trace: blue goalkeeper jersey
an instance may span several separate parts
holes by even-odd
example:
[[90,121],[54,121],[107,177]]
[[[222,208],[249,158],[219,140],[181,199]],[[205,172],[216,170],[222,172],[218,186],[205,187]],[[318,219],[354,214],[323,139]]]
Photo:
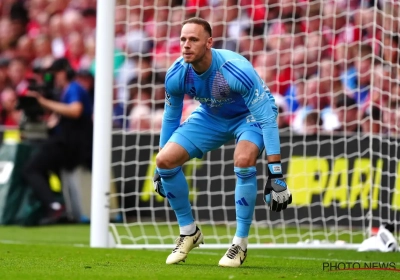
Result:
[[[255,122],[259,123],[263,131],[264,141],[268,154],[279,154],[279,135],[276,121],[277,109],[274,99],[267,86],[254,69],[251,63],[245,58],[239,54],[228,50],[216,49],[211,49],[212,53],[212,63],[208,70],[200,75],[195,72],[190,64],[184,62],[183,58],[178,58],[168,70],[166,75],[165,84],[166,93],[165,108],[163,119],[160,142],[160,147],[163,147],[168,141],[174,131],[179,127],[182,113],[184,96],[186,94],[199,101],[201,109],[208,113],[224,119],[230,119],[242,115],[245,117],[251,113]],[[274,138],[273,143],[265,143],[266,141],[270,142]],[[267,135],[269,139],[265,139]]]

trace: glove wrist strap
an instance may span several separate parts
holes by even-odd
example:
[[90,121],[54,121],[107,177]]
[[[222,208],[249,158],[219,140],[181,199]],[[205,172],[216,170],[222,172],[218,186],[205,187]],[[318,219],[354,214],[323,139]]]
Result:
[[275,162],[272,162],[268,163],[268,176],[271,178],[281,178],[283,176],[282,173],[282,169],[281,162],[279,161]]

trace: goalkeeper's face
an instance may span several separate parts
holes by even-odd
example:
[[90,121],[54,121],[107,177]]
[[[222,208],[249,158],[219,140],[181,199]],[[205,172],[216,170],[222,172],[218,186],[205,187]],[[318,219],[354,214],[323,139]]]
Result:
[[192,23],[188,23],[182,27],[180,41],[182,54],[183,58],[186,63],[196,64],[200,63],[201,64],[205,59],[207,53],[211,48],[212,43],[212,39],[206,31],[204,30],[203,26],[196,24]]

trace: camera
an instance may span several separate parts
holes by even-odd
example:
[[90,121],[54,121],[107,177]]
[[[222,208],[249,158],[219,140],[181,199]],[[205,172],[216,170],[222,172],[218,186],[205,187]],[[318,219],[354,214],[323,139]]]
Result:
[[[29,80],[29,85],[26,91],[36,91],[45,98],[48,99],[59,101],[62,92],[62,88],[56,86],[54,77],[60,72],[64,72],[66,74],[65,78],[69,83],[75,78],[75,72],[66,58],[60,58],[55,60],[54,60],[51,66],[47,68],[39,67],[34,67],[33,72],[33,78]],[[46,112],[38,102],[37,98],[29,96],[25,93],[18,96],[17,108],[23,112],[23,117],[20,126],[20,132],[26,134],[22,137],[33,139],[42,138],[47,137],[48,131],[46,124],[43,117]]]
[[[37,76],[36,80],[35,78],[28,79],[29,84],[27,88],[28,91],[33,91],[37,92],[47,99],[52,99],[53,101],[55,96],[54,89],[54,83],[53,74],[42,69],[38,68],[33,68],[33,73]],[[36,98],[29,96],[25,94],[20,94],[18,98],[16,109],[22,110],[25,116],[31,121],[39,121],[45,112],[41,105],[38,102]]]
[[[25,93],[19,94],[17,101],[16,109],[22,111],[22,118],[19,125],[19,129],[21,133],[21,137],[25,140],[42,140],[48,138],[48,129],[45,121],[43,117],[45,113],[45,111],[35,97],[29,96]],[[33,91],[37,92],[47,99],[56,100],[53,75],[52,73],[40,68],[34,68],[33,71],[34,77],[28,80],[29,83],[26,91]]]

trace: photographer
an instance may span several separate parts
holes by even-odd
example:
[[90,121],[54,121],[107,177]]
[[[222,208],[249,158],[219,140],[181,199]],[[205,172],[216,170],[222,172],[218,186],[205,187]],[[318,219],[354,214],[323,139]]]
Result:
[[43,109],[52,112],[51,119],[58,119],[57,125],[52,129],[48,139],[43,142],[27,163],[24,169],[24,177],[28,184],[32,187],[35,194],[45,208],[46,214],[39,224],[53,224],[60,220],[64,214],[64,207],[55,197],[49,186],[49,174],[51,171],[57,174],[62,170],[71,170],[80,165],[84,165],[90,168],[91,162],[93,125],[92,122],[92,107],[89,96],[86,90],[75,81],[75,73],[66,59],[62,58],[54,61],[52,65],[47,71],[53,75],[54,83],[54,89],[60,93],[58,100],[52,100],[45,97],[40,93],[36,91],[28,91],[27,95],[36,99]]

